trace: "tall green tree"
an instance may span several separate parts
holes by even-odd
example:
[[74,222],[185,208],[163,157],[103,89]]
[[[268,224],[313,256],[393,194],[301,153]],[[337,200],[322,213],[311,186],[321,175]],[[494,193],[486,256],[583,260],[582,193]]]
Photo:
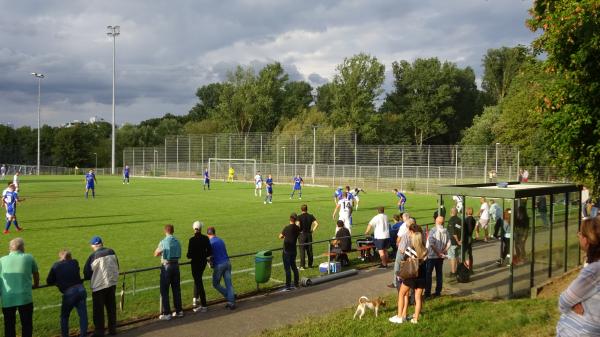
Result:
[[506,95],[513,79],[517,74],[521,66],[529,58],[529,51],[525,46],[519,45],[515,47],[503,47],[496,49],[488,49],[487,53],[483,56],[482,63],[484,70],[482,81],[482,87],[487,94],[491,101],[492,105],[502,100]]
[[600,2],[593,0],[568,1],[564,0],[536,0],[530,10],[531,18],[527,23],[533,31],[541,30],[541,35],[532,43],[536,52],[545,52],[547,56],[545,63],[547,71],[556,73],[559,79],[554,85],[546,90],[546,94],[538,104],[544,116],[544,126],[548,128],[548,143],[553,153],[554,164],[561,168],[565,174],[578,182],[588,184],[594,196],[600,198],[600,112],[600,40],[598,32],[600,25]]
[[200,101],[188,112],[188,121],[198,121],[203,120],[209,117],[217,109],[220,102],[220,97],[223,86],[223,83],[211,83],[201,87],[197,89],[196,95]]
[[379,62],[376,58],[367,54],[361,53],[344,60],[336,69],[336,73],[332,82],[333,94],[331,118],[331,122],[334,127],[344,127],[357,131],[359,137],[362,141],[369,142],[373,142],[377,140],[376,127],[373,122],[372,116],[375,112],[375,101],[383,92],[382,86],[384,79],[385,66]]
[[470,125],[473,117],[481,111],[478,97],[479,93],[475,84],[475,77],[471,68],[459,69],[455,64],[448,62],[441,63],[436,57],[427,59],[417,59],[412,64],[406,61],[394,62],[392,68],[394,79],[394,91],[388,94],[380,112],[398,114],[403,122],[403,128],[398,132],[409,136],[413,143],[419,145],[438,142],[445,143],[458,141],[461,130]]

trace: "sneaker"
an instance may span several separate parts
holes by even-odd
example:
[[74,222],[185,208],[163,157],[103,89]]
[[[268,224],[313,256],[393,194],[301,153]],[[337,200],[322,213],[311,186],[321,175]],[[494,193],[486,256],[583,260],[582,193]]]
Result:
[[269,201],[269,204],[272,204],[272,201]]
[[264,202],[265,206],[267,203],[265,200]]
[[184,317],[184,315],[183,311],[178,311],[180,312],[174,312],[172,313],[172,317],[176,317],[181,318],[179,317]]
[[378,267],[378,268],[383,269],[387,269],[387,266],[386,266],[382,264],[381,263]]
[[228,302],[225,306],[226,309],[233,310],[236,308],[235,305],[236,304],[229,303]]
[[300,198],[299,196],[299,200],[302,200],[301,196]]
[[305,270],[306,268],[301,266],[301,267],[298,268],[298,270]]
[[397,287],[392,283],[386,285],[388,286],[386,287],[394,289]]
[[158,319],[163,321],[167,321],[171,320],[171,315],[165,315],[161,314]]
[[208,310],[208,308],[207,307],[199,306],[200,307],[195,307],[193,310],[193,312],[197,313],[198,312],[207,312]]
[[9,231],[8,230],[4,230],[3,233],[4,234],[9,234]]
[[279,291],[281,292],[287,292],[291,291],[291,287],[284,287],[284,288]]
[[404,323],[404,319],[399,317],[396,315],[390,318],[389,319],[390,322],[396,324],[400,324]]
[[23,228],[17,228],[17,232],[22,232],[23,230]]
[[419,322],[414,318],[413,318],[409,321],[413,324],[417,324]]

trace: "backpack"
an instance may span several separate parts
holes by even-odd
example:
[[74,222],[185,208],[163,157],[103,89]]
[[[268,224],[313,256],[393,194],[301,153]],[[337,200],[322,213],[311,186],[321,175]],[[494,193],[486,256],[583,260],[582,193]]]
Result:
[[465,266],[464,263],[459,263],[457,267],[457,271],[456,276],[457,282],[462,283],[466,283],[470,282],[470,269]]

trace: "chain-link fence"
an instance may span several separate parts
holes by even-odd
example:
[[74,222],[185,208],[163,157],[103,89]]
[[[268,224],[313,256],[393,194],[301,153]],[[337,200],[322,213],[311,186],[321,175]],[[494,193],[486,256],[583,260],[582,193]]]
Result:
[[[513,146],[498,144],[491,146],[429,145],[359,145],[354,134],[330,134],[314,129],[309,133],[300,134],[288,133],[273,133],[225,134],[174,136],[166,137],[162,146],[126,148],[123,152],[123,163],[130,166],[132,175],[149,176],[198,177],[208,167],[212,179],[226,179],[229,167],[235,169],[235,180],[250,181],[259,169],[264,177],[270,173],[276,182],[287,183],[297,174],[301,175],[306,183],[329,186],[350,185],[379,190],[394,188],[413,192],[434,193],[439,185],[497,181],[517,181],[520,169],[527,169],[519,166],[519,150]],[[528,168],[529,181],[552,181],[557,179],[553,169],[546,167]]]

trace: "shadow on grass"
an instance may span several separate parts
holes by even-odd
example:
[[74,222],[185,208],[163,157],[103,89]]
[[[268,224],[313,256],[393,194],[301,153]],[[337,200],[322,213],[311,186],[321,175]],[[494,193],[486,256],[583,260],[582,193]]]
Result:
[[151,222],[156,222],[160,223],[168,221],[167,219],[152,219],[148,220],[144,220],[124,221],[120,221],[101,223],[86,225],[79,225],[57,226],[40,228],[28,229],[26,228],[27,231],[35,232],[36,231],[47,231],[51,229],[60,229],[83,228],[101,227],[106,226],[116,226],[128,224],[139,224]]

